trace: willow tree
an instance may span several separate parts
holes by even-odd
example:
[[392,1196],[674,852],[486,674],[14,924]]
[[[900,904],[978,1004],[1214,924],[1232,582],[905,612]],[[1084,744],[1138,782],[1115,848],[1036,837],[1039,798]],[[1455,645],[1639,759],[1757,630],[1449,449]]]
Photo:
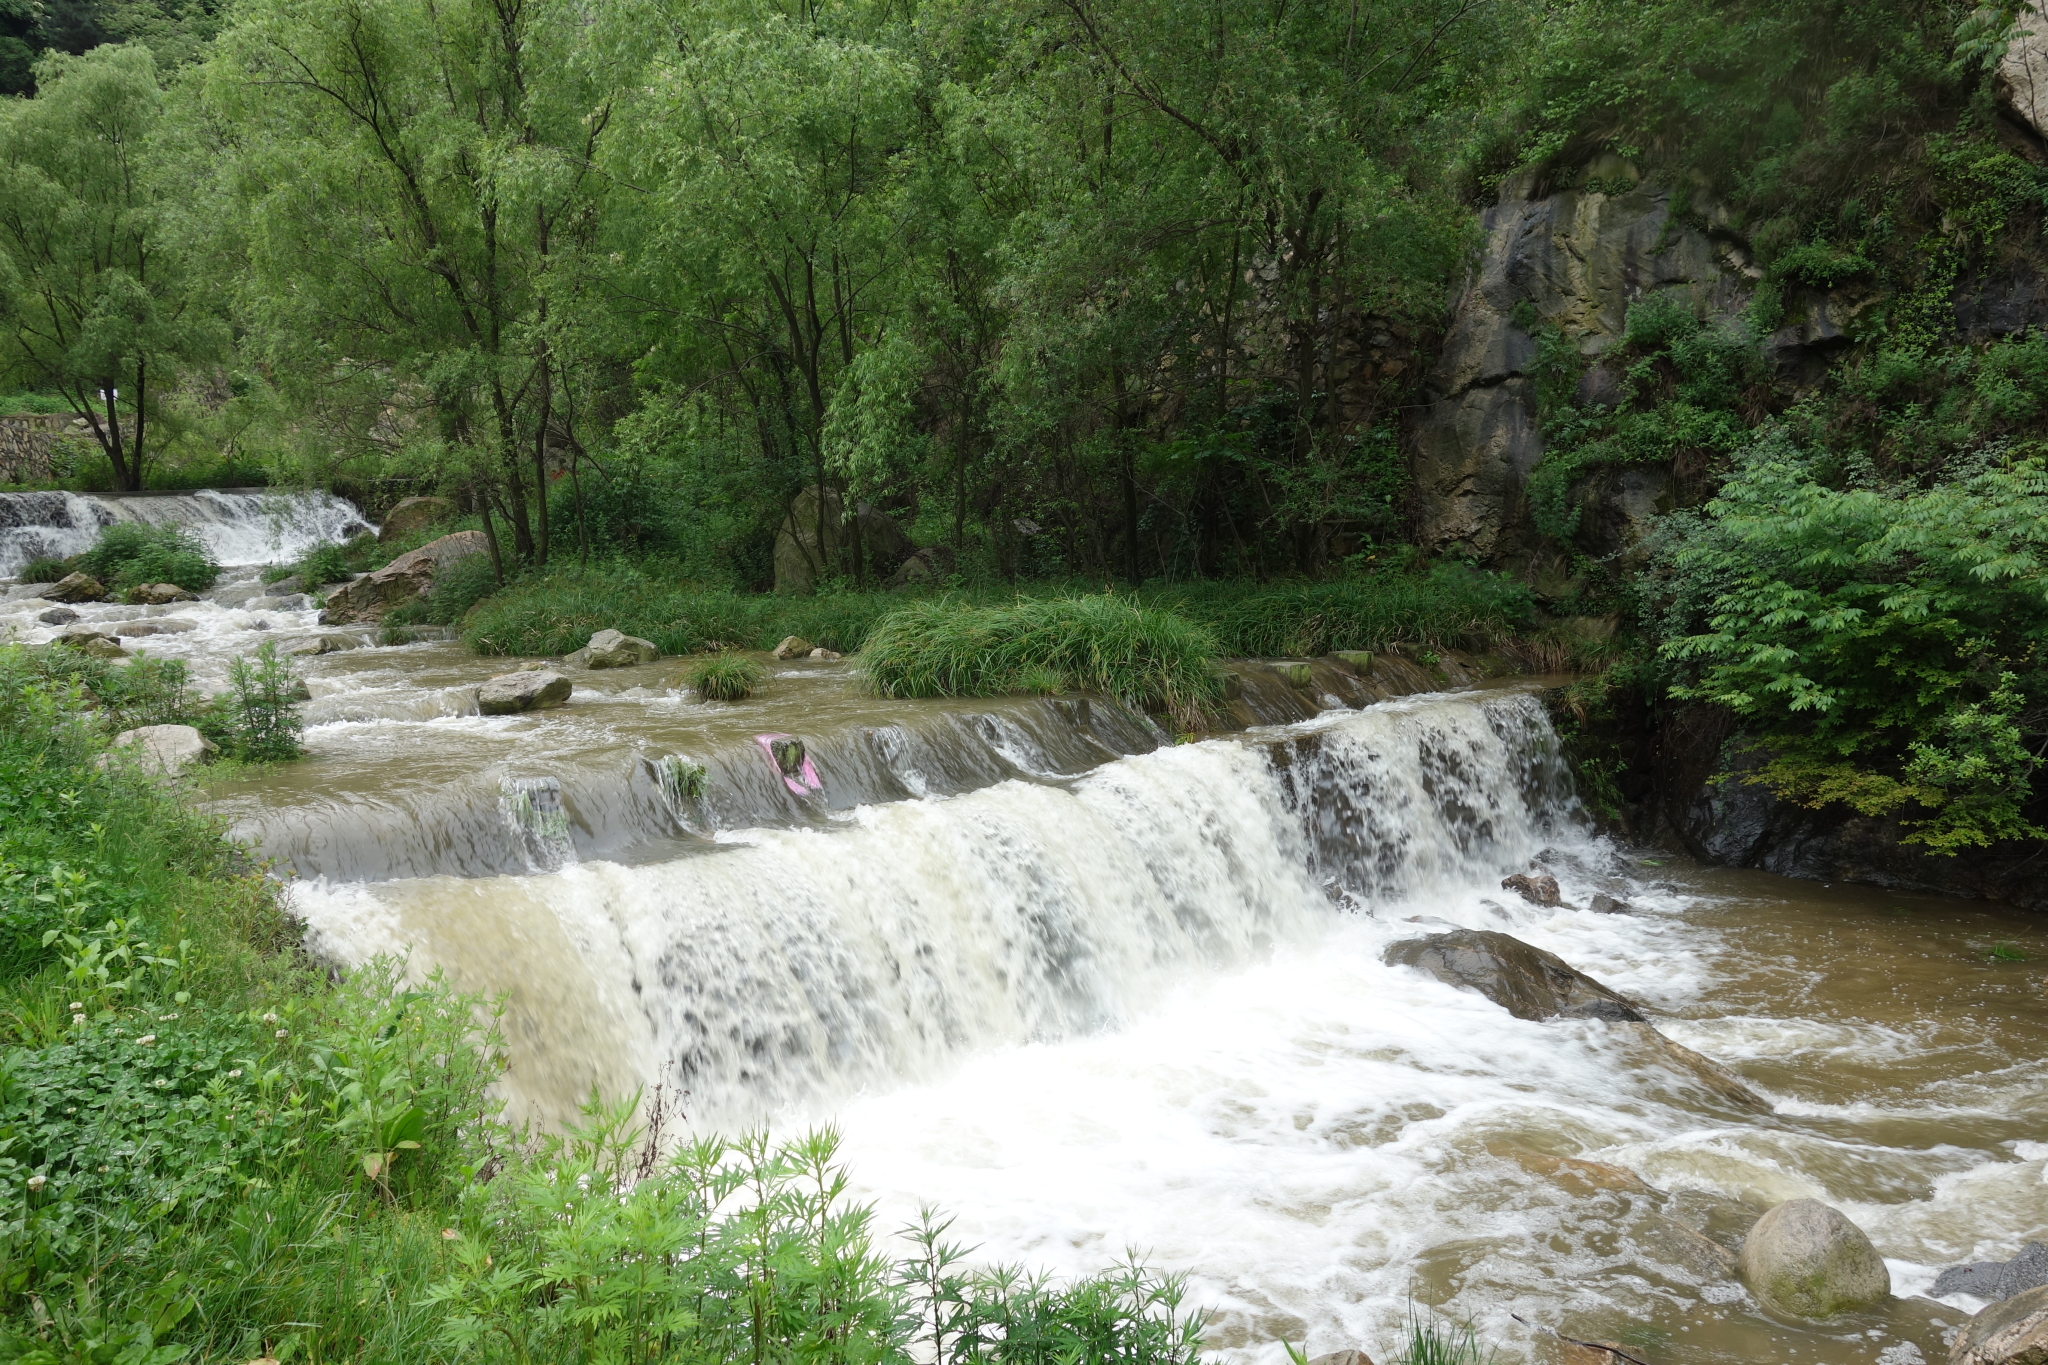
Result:
[[196,305],[178,251],[165,249],[167,189],[152,172],[150,148],[163,119],[163,101],[153,58],[145,47],[105,45],[83,56],[48,58],[39,69],[39,93],[32,99],[0,100],[0,366],[15,383],[63,394],[92,430],[121,490],[140,489],[148,456],[149,424],[160,394],[174,388],[183,368],[214,353],[222,343],[221,329]]
[[563,309],[588,288],[608,185],[595,163],[613,119],[609,68],[582,6],[562,0],[271,0],[241,8],[204,67],[204,111],[222,145],[226,201],[235,205],[244,262],[243,306],[284,367],[297,367],[317,382],[344,382],[369,371],[394,399],[420,394],[445,446],[458,451],[482,505],[505,517],[520,561],[545,564],[551,544],[546,491],[561,448],[575,440],[563,427],[579,372],[559,351]]

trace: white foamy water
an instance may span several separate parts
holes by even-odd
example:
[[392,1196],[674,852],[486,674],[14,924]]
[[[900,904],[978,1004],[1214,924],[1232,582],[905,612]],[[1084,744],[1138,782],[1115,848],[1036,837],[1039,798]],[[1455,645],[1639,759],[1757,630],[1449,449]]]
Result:
[[190,492],[135,495],[52,492],[0,493],[0,577],[12,576],[37,557],[69,557],[90,548],[105,527],[124,522],[151,525],[176,525],[196,537],[218,564],[239,566],[293,561],[320,544],[340,542],[371,527],[352,504],[330,493],[203,489]]

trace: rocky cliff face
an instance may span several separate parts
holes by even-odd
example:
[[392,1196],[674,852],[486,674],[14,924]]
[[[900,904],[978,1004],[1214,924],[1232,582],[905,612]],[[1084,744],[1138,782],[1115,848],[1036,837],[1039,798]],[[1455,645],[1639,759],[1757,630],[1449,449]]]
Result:
[[[1753,274],[1739,243],[1675,217],[1673,190],[1642,184],[1622,188],[1635,174],[1618,161],[1591,177],[1609,191],[1572,190],[1530,198],[1526,181],[1512,181],[1481,220],[1486,242],[1479,263],[1454,306],[1452,322],[1412,432],[1417,528],[1425,549],[1466,554],[1541,582],[1557,559],[1533,529],[1525,502],[1527,480],[1544,452],[1534,392],[1535,341],[1516,316],[1550,322],[1590,361],[1620,341],[1631,304],[1658,293],[1680,297],[1704,318],[1732,318],[1747,303]],[[1599,541],[1627,542],[1667,498],[1668,475],[1659,469],[1612,470],[1592,499],[1587,526]],[[1588,373],[1582,399],[1599,401],[1598,385],[1612,382],[1597,366]]]

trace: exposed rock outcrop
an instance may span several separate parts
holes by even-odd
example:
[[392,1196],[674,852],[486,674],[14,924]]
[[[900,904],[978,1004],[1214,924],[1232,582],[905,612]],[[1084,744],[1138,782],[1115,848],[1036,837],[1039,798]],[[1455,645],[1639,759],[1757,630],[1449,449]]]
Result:
[[593,670],[636,666],[657,661],[661,656],[660,650],[651,641],[625,635],[614,628],[595,632],[584,647],[569,655],[565,662]]
[[1878,1303],[1891,1295],[1889,1270],[1865,1233],[1838,1211],[1813,1199],[1796,1199],[1775,1206],[1761,1217],[1745,1239],[1740,1259],[1740,1269],[1753,1294],[1769,1309],[1798,1319],[1823,1320]]
[[855,572],[854,557],[858,552],[870,580],[888,580],[912,555],[915,546],[891,516],[868,503],[857,503],[852,517],[847,516],[838,490],[824,488],[822,523],[817,484],[799,491],[777,531],[774,554],[775,590],[785,592],[810,591],[823,576]]
[[488,551],[488,541],[482,531],[463,531],[442,537],[391,561],[381,569],[343,585],[330,594],[320,618],[321,625],[373,622],[398,604],[431,594],[436,576],[457,562]]
[[1502,880],[1501,889],[1514,891],[1525,900],[1533,904],[1546,907],[1556,907],[1562,904],[1560,889],[1554,876],[1540,872],[1532,874],[1514,874]]
[[208,763],[219,752],[218,747],[190,725],[165,724],[141,727],[122,732],[114,738],[113,747],[118,750],[133,750],[137,762],[145,771],[174,775],[195,764]]
[[177,602],[197,601],[197,594],[171,583],[142,584],[128,591],[127,598],[132,603],[142,605],[166,605]]
[[81,572],[74,572],[43,589],[38,595],[46,600],[66,604],[99,601],[106,597],[106,589],[99,581]]
[[2027,126],[2036,136],[2048,138],[2048,9],[2038,3],[2023,7],[2016,26],[2019,36],[2014,37],[1998,63],[1996,82],[2001,100],[2014,117]]
[[943,581],[954,573],[955,561],[951,549],[941,546],[928,546],[916,551],[903,561],[887,579],[884,586],[891,589]]
[[516,714],[562,704],[572,695],[573,685],[566,676],[551,671],[531,670],[496,676],[483,683],[478,690],[479,712],[484,715]]
[[792,635],[784,638],[771,652],[771,657],[784,661],[808,656],[815,646],[801,637]]
[[2027,1291],[1985,1309],[1967,1322],[1950,1347],[1950,1365],[2048,1365],[2048,1286]]
[[377,535],[379,542],[388,543],[403,539],[428,526],[452,517],[457,509],[451,499],[435,496],[415,496],[403,499],[387,512]]

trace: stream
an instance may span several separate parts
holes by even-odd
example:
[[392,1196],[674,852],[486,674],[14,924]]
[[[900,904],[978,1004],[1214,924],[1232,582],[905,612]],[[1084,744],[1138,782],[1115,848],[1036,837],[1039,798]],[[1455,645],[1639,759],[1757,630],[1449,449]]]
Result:
[[[297,661],[308,682],[306,760],[214,785],[208,797],[284,876],[313,952],[346,966],[388,952],[505,1000],[511,1113],[559,1124],[590,1091],[662,1086],[697,1127],[836,1125],[860,1196],[892,1230],[935,1203],[979,1259],[1068,1274],[1100,1270],[1130,1251],[1188,1278],[1218,1360],[1284,1365],[1283,1343],[1388,1356],[1411,1312],[1467,1319],[1511,1361],[1548,1359],[1550,1328],[1665,1362],[1933,1363],[1977,1301],[1925,1298],[1941,1266],[2008,1257],[2048,1229],[2048,937],[2037,920],[1993,905],[1711,868],[1597,835],[1577,802],[1535,687],[1525,681],[1355,706],[1332,694],[1291,710],[1252,687],[1254,729],[1179,746],[1116,704],[1072,697],[885,703],[861,692],[849,663],[776,663],[758,700],[707,704],[687,691],[679,661],[573,676],[570,704],[531,715],[478,716],[474,685],[513,666],[434,641],[386,647],[359,630],[360,647]],[[1501,930],[1552,952],[1638,1002],[1668,1036],[1738,1071],[1772,1106],[1753,1114],[1640,1056],[1598,1020],[1520,1021],[1480,996],[1380,961],[1387,945],[1452,926]],[[1775,1202],[1805,1195],[1831,1202],[1868,1232],[1889,1263],[1897,1299],[1821,1329],[1768,1317],[1726,1268],[1750,1221]],[[205,601],[161,609],[82,605],[81,625],[170,617],[191,626],[131,640],[217,689],[234,655],[314,632],[312,606],[262,597],[249,569],[235,569]],[[804,738],[820,789],[791,790],[759,740],[782,732]],[[1541,908],[1500,889],[1501,877],[1535,866],[1558,878],[1566,905]],[[0,627],[32,641],[55,634],[22,602],[0,603]],[[1596,893],[1630,908],[1594,914]]]

